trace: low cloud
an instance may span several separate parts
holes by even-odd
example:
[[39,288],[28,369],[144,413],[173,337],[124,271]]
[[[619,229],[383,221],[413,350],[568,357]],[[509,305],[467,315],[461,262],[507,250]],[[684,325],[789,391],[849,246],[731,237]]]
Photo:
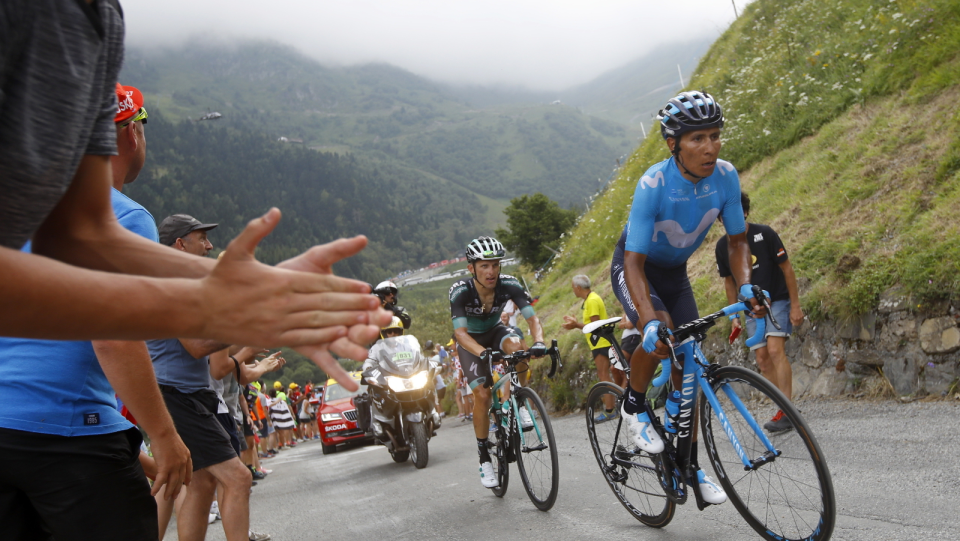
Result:
[[[145,48],[175,46],[199,36],[221,39],[268,39],[288,44],[323,63],[345,65],[375,61],[386,62],[433,79],[455,83],[494,85],[518,85],[537,90],[559,90],[588,80],[667,43],[689,42],[700,36],[718,36],[734,18],[733,4],[724,0],[688,0],[681,3],[657,0],[597,0],[593,1],[491,0],[480,2],[421,0],[276,0],[269,2],[246,0],[165,0],[124,0],[128,45]],[[747,2],[735,1],[740,10]]]

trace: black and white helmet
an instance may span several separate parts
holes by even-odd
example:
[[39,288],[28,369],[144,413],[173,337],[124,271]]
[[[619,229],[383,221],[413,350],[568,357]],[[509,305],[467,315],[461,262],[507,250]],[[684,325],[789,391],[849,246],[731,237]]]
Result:
[[485,236],[481,236],[471,241],[467,246],[465,251],[467,260],[471,263],[478,260],[502,260],[505,256],[505,250],[502,244],[496,238]]
[[668,101],[664,108],[659,111],[657,117],[661,124],[661,133],[664,139],[670,137],[679,138],[683,133],[716,127],[722,128],[724,124],[724,118],[722,110],[718,102],[707,92],[692,91],[690,92],[683,92]]
[[379,284],[373,289],[373,293],[382,299],[388,294],[392,294],[397,295],[398,289],[395,283],[391,281],[384,281]]

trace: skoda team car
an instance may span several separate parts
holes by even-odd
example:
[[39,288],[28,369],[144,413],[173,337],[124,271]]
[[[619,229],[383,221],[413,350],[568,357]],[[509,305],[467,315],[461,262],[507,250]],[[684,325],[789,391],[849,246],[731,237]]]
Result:
[[[323,454],[330,454],[336,452],[337,445],[350,442],[361,443],[367,443],[373,439],[369,436],[365,435],[364,431],[357,427],[357,410],[353,398],[367,391],[367,386],[361,383],[357,391],[351,393],[333,379],[329,379],[324,389],[322,401],[318,416]],[[361,379],[360,371],[349,374],[360,383]]]

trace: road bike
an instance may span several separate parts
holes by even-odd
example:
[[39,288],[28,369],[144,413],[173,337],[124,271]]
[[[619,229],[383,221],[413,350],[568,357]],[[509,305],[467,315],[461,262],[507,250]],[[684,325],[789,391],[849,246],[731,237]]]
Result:
[[[520,386],[518,374],[529,369],[527,361],[532,356],[528,350],[500,356],[505,374],[491,387],[492,402],[489,416],[496,426],[492,461],[498,485],[491,489],[497,497],[503,497],[506,493],[509,481],[509,463],[516,462],[523,485],[530,499],[539,510],[548,511],[554,504],[558,495],[559,475],[558,454],[553,429],[544,403],[533,389]],[[562,364],[555,339],[547,352],[551,360],[551,367],[547,377],[553,377]],[[525,407],[532,421],[530,427],[520,427],[520,407]],[[511,386],[510,397],[501,402],[498,392],[509,382]],[[498,352],[488,349],[486,354],[492,373]]]
[[[590,443],[607,483],[623,506],[639,521],[651,527],[664,527],[672,520],[677,504],[684,504],[692,494],[700,511],[709,506],[700,495],[696,469],[688,460],[696,431],[694,411],[698,411],[706,454],[725,492],[745,521],[764,539],[826,541],[832,534],[836,518],[835,497],[831,477],[823,454],[808,424],[790,400],[762,376],[743,367],[711,365],[699,347],[708,330],[719,318],[750,310],[749,302],[739,302],[677,328],[671,333],[661,325],[659,339],[670,346],[670,356],[662,362],[662,373],[653,383],[654,387],[668,383],[672,365],[682,372],[680,409],[672,423],[676,433],[667,432],[648,402],[645,407],[655,429],[666,444],[663,452],[652,455],[641,451],[634,443],[619,414],[625,390],[607,381],[594,385],[587,397],[586,420]],[[589,323],[582,332],[608,339],[619,359],[625,358],[613,334],[620,317]],[[780,409],[792,425],[792,429],[773,433],[764,430],[759,423]],[[757,319],[757,332],[746,343],[752,346],[765,336],[765,319]],[[767,295],[755,286],[754,295],[769,309]],[[616,402],[614,417],[604,413],[605,404]],[[622,367],[629,371],[629,361]]]

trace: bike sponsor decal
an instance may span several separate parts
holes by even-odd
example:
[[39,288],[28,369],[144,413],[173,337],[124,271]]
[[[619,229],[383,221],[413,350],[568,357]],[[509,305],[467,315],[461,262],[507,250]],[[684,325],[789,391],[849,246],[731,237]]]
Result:
[[678,423],[679,429],[678,434],[678,438],[689,437],[692,423],[692,403],[694,399],[694,384],[695,374],[690,374],[684,374],[683,378],[680,418]]
[[329,432],[339,430],[343,430],[348,428],[348,424],[338,424],[336,425],[326,426],[325,428],[325,432]]

